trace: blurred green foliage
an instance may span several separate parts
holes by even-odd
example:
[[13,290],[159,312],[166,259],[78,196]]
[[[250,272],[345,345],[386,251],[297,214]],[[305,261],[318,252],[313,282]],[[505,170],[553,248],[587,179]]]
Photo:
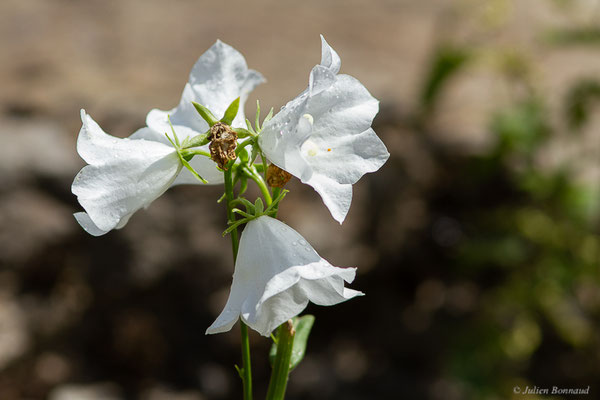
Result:
[[[446,280],[474,282],[481,290],[477,304],[471,313],[436,328],[444,332],[448,344],[442,367],[444,378],[458,383],[465,397],[471,399],[510,399],[514,385],[584,387],[598,381],[597,368],[600,340],[597,329],[600,318],[600,197],[597,189],[574,178],[572,164],[555,167],[541,167],[537,161],[539,156],[557,136],[557,125],[579,130],[589,119],[592,102],[600,95],[600,85],[597,80],[581,79],[568,90],[564,100],[566,122],[551,117],[545,94],[537,89],[526,74],[506,74],[498,79],[522,79],[520,90],[513,93],[511,103],[490,115],[489,130],[496,142],[484,155],[467,155],[445,160],[445,185],[435,190],[432,201],[461,226],[462,238],[456,245],[444,249],[440,263],[444,263],[450,275]],[[460,73],[471,50],[442,45],[432,59],[432,67],[423,88],[420,114],[433,115],[433,105],[453,75]],[[600,38],[595,30],[591,36],[580,34],[563,38],[588,40]]]

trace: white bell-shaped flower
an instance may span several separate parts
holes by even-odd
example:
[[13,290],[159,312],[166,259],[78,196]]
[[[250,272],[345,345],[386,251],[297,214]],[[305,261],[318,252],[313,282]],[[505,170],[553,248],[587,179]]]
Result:
[[342,223],[348,212],[352,197],[352,184],[356,183],[364,174],[378,170],[390,156],[386,147],[371,128],[372,121],[378,111],[378,102],[359,81],[349,75],[338,75],[341,63],[339,56],[322,37],[322,62],[311,70],[308,89],[292,100],[264,126],[259,138],[259,143],[263,152],[272,163],[295,176],[311,186],[319,193],[335,220]]
[[230,294],[224,309],[214,323],[205,332],[211,334],[229,331],[240,317],[248,326],[266,337],[279,325],[302,312],[310,301],[318,305],[334,305],[364,293],[343,287],[345,282],[352,283],[357,269],[335,267],[319,256],[300,234],[282,222],[267,216],[262,216],[249,222],[242,233]]
[[86,231],[95,236],[102,235],[113,229],[124,226],[132,214],[141,208],[146,207],[169,188],[183,168],[176,149],[172,145],[154,141],[125,139],[114,137],[105,133],[91,117],[81,110],[82,127],[77,140],[77,151],[88,164],[77,174],[72,185],[72,191],[86,212],[75,213],[75,218]]
[[[146,121],[147,127],[142,128],[134,133],[131,138],[141,138],[169,144],[165,136],[165,132],[171,133],[169,118],[178,137],[182,142],[186,138],[205,133],[209,128],[208,124],[202,119],[192,104],[192,100],[206,107],[216,116],[220,118],[228,107],[236,98],[240,97],[239,110],[232,124],[233,127],[245,127],[244,105],[249,93],[258,85],[266,81],[258,71],[248,69],[244,56],[232,47],[218,40],[217,42],[199,58],[191,70],[188,82],[184,88],[181,100],[178,106],[168,111],[154,109],[149,112]],[[218,184],[223,182],[223,174],[217,170],[216,165],[213,161],[205,157],[194,157],[190,162],[191,166],[210,184]],[[173,184],[198,184],[202,183],[188,170],[184,168]],[[199,148],[208,152],[208,145]]]

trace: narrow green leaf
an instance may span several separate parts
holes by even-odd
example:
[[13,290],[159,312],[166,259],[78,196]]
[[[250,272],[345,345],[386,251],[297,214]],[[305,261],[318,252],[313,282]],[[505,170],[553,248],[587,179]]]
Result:
[[239,109],[240,97],[238,97],[231,103],[225,112],[223,117],[220,121],[228,125],[231,125],[237,114]]
[[254,133],[255,134],[256,134],[255,130],[252,127],[251,123],[248,118],[245,119],[248,130]]
[[209,109],[202,105],[198,103],[194,102],[192,102],[197,111],[201,116],[209,125],[211,127],[214,125],[218,122],[219,122],[217,118],[213,115]]
[[246,223],[250,221],[252,219],[245,218],[238,220],[229,226],[223,233],[222,235],[224,236],[232,231],[241,225]]
[[183,156],[178,152],[179,157],[183,165],[199,180],[203,183],[206,184],[209,182],[205,180],[205,179],[201,177],[189,163],[189,162],[185,160]]
[[260,106],[258,98],[257,101],[257,105],[256,114],[255,123],[255,127],[259,132],[260,130],[259,120],[260,116]]
[[168,115],[168,120],[171,130],[173,134],[174,140],[177,146],[176,145],[177,150],[181,148],[181,144],[175,131],[170,119],[170,115]]
[[263,121],[262,127],[264,127],[265,124],[272,119],[274,110],[275,109],[271,108],[268,114]]

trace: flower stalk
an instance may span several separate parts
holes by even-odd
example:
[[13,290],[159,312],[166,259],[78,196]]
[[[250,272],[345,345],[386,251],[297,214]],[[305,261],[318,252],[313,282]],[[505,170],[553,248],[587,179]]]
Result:
[[[251,362],[249,336],[247,326],[244,322],[240,320],[241,332],[242,364],[242,368],[238,370],[243,384],[243,395],[244,400],[252,400],[252,383]],[[234,204],[233,181],[231,168],[227,168],[224,172],[224,182],[226,199],[227,217],[229,225],[235,223],[235,213],[233,212]],[[239,239],[236,227],[230,233],[231,237],[233,258],[234,264],[236,262],[239,244]],[[229,163],[234,164],[233,161]]]
[[283,400],[284,398],[289,376],[292,353],[294,339],[296,332],[294,328],[292,320],[289,320],[278,327],[277,344],[277,350],[276,357],[274,362],[266,399],[269,400]]

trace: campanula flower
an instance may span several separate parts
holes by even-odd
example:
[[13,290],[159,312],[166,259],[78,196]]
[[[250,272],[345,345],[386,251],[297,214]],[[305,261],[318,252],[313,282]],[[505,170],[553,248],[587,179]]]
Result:
[[338,74],[341,64],[340,58],[321,35],[322,43],[322,52],[321,63],[313,68],[310,75],[308,88],[285,106],[269,121],[265,124],[259,138],[260,149],[272,163],[295,176],[305,183],[313,187],[319,194],[335,220],[342,223],[346,216],[350,207],[352,196],[352,184],[356,183],[364,174],[378,170],[389,157],[388,151],[371,127],[372,121],[378,111],[378,102],[359,81],[348,75]]
[[207,334],[211,334],[229,331],[240,317],[248,326],[266,337],[279,325],[302,312],[310,301],[318,305],[335,305],[364,293],[344,287],[344,282],[352,283],[357,269],[335,267],[321,257],[300,234],[282,222],[264,215],[248,222],[242,234],[230,294],[224,309],[217,319],[207,330]]

